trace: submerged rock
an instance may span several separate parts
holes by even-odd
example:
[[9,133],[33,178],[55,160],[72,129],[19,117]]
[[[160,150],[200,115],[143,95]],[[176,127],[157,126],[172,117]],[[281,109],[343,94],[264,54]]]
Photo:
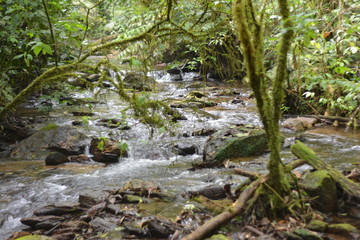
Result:
[[204,147],[203,154],[203,159],[206,166],[210,167],[217,166],[221,166],[224,160],[230,159],[259,155],[265,152],[268,148],[267,139],[265,131],[255,127],[251,126],[232,126],[221,131],[215,134],[208,139]]
[[29,159],[45,160],[49,153],[54,151],[59,152],[67,156],[74,155],[78,155],[83,153],[88,140],[87,136],[80,132],[76,129],[71,126],[60,126],[52,124],[49,124],[32,135],[16,144],[11,153],[10,157],[17,159]]

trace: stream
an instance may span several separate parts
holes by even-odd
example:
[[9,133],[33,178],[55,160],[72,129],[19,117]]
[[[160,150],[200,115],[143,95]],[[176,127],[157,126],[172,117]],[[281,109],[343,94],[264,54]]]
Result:
[[[20,222],[21,218],[31,216],[33,211],[39,207],[51,204],[68,203],[76,203],[80,193],[89,191],[93,192],[120,188],[124,182],[135,178],[155,182],[164,190],[172,193],[177,196],[175,203],[180,209],[187,201],[181,195],[186,191],[198,189],[212,184],[239,183],[247,179],[240,176],[233,175],[231,169],[224,169],[214,168],[189,171],[193,163],[202,161],[202,149],[208,137],[204,136],[192,136],[192,132],[204,129],[218,129],[236,124],[245,124],[260,125],[260,120],[256,113],[256,108],[254,100],[246,98],[250,95],[250,89],[246,87],[236,88],[237,95],[219,97],[216,93],[229,88],[224,86],[218,86],[214,83],[209,83],[215,87],[194,89],[188,87],[193,83],[193,73],[186,73],[182,82],[172,82],[170,76],[162,72],[153,72],[152,75],[164,89],[160,92],[151,95],[159,99],[183,99],[187,93],[194,90],[205,92],[209,100],[216,102],[218,106],[205,108],[195,112],[187,108],[177,109],[189,120],[179,121],[174,127],[175,135],[155,129],[153,138],[149,140],[150,129],[144,125],[132,119],[127,120],[132,129],[126,130],[110,129],[106,127],[95,125],[97,119],[108,118],[119,118],[121,110],[127,105],[113,93],[103,94],[99,102],[92,104],[91,112],[96,114],[88,120],[88,125],[75,126],[88,136],[101,137],[110,137],[124,140],[129,146],[129,157],[122,159],[119,163],[100,167],[96,164],[75,164],[71,163],[55,167],[45,166],[44,161],[34,160],[14,160],[6,158],[0,159],[0,239],[6,239],[15,231],[20,231],[24,227]],[[315,150],[324,161],[339,169],[350,169],[360,162],[360,132],[344,132],[344,129],[327,126],[323,126],[301,133],[305,143]],[[38,129],[47,124],[71,125],[74,120],[81,120],[81,117],[72,116],[69,112],[76,111],[90,111],[89,107],[84,105],[80,106],[53,103],[53,110],[45,115],[35,114],[31,111],[36,105],[27,104],[24,110],[35,116],[45,118],[42,123],[34,124],[34,128]],[[256,157],[245,158],[235,163],[244,169],[262,173],[266,172],[266,163],[268,154]],[[198,154],[183,156],[174,154],[173,146],[179,143],[186,143],[195,144],[199,149]],[[72,93],[73,98],[92,98],[94,93],[89,91]],[[288,148],[284,148],[283,155],[285,162],[295,159]],[[289,138],[300,134],[283,129],[283,134]],[[243,103],[233,104],[232,100],[237,96],[246,99]]]

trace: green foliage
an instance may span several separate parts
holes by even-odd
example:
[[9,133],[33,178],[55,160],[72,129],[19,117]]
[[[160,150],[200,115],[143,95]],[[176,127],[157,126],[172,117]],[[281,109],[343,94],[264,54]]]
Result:
[[97,148],[101,151],[103,151],[105,146],[105,142],[107,141],[107,137],[100,137],[99,140],[99,144],[98,142]]
[[355,10],[355,1],[348,1],[343,7],[341,4],[332,6],[328,11],[324,12],[315,2],[300,9],[295,16],[296,22],[295,28],[296,34],[295,42],[293,50],[292,63],[294,70],[291,76],[291,87],[297,89],[298,94],[302,95],[315,106],[317,106],[319,112],[334,115],[339,115],[346,116],[350,115],[359,107],[360,101],[360,71],[358,67],[358,62],[360,61],[359,46],[360,17]]

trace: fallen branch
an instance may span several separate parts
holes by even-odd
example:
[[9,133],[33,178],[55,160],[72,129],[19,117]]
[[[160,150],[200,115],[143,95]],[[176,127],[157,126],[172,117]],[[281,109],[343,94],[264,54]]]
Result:
[[251,183],[240,195],[238,199],[234,204],[234,205],[224,212],[209,220],[190,234],[184,237],[183,240],[193,240],[204,239],[208,235],[214,231],[219,227],[241,213],[247,205],[248,200],[252,197],[257,188],[263,183],[268,180],[268,175],[267,175]]
[[337,170],[333,168],[328,164],[323,162],[315,153],[312,149],[308,147],[300,141],[296,141],[296,143],[291,146],[291,150],[293,154],[302,159],[317,170],[325,170],[331,173],[331,175],[336,183],[340,185],[343,190],[350,196],[360,200],[360,184],[357,183],[345,177],[342,173]]
[[[262,176],[256,173],[249,171],[243,170],[236,168],[235,172],[241,175],[246,176],[252,178],[258,178],[254,181],[240,194],[237,201],[233,205],[233,206],[229,208],[224,212],[207,221],[207,222],[198,228],[193,232],[182,239],[185,240],[192,240],[203,239],[218,228],[223,224],[229,221],[236,216],[242,213],[245,209],[245,208],[249,206],[249,201],[255,202],[258,195],[254,196],[255,192],[261,184],[265,183],[269,179],[269,175]],[[297,160],[285,165],[286,169],[293,169],[302,165],[307,162],[303,160]]]
[[255,179],[260,177],[260,175],[259,174],[254,172],[241,169],[237,168],[234,168],[234,171],[235,173],[240,175],[243,176],[253,179],[255,178]]

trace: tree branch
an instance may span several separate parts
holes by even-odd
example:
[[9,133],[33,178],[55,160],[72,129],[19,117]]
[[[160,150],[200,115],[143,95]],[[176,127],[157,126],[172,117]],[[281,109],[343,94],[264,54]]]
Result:
[[48,10],[47,5],[45,1],[46,0],[42,0],[43,5],[45,10],[45,14],[46,14],[50,30],[52,41],[53,41],[54,49],[55,66],[57,67],[58,65],[58,57],[57,44],[54,33],[51,21]]

